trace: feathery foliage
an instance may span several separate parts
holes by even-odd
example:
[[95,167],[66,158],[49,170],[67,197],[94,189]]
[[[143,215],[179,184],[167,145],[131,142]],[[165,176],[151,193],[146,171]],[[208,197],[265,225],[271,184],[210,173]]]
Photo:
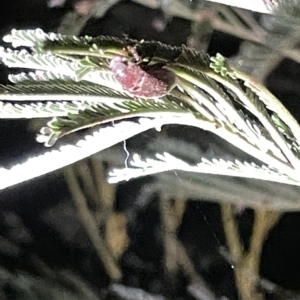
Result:
[[[300,162],[299,158],[300,126],[293,117],[275,97],[262,85],[238,70],[232,68],[224,57],[218,53],[215,58],[186,47],[172,47],[161,43],[119,39],[110,37],[71,37],[53,33],[45,33],[39,29],[34,30],[14,30],[3,39],[18,50],[1,48],[1,62],[9,67],[22,69],[20,73],[8,76],[12,84],[0,86],[0,118],[53,118],[41,130],[37,140],[49,147],[54,145],[56,141],[66,135],[81,129],[112,122],[112,126],[117,122],[124,120],[133,120],[137,117],[149,118],[160,126],[166,124],[181,124],[198,127],[210,131],[262,162],[260,166],[237,161],[227,161],[221,158],[203,162],[197,166],[197,172],[217,173],[218,166],[223,175],[252,177],[298,185],[299,181]],[[175,84],[167,88],[167,94],[160,97],[137,97],[134,89],[142,89],[141,78],[145,81],[155,77],[163,81],[159,76],[163,69],[175,75]],[[111,60],[117,57],[122,58],[118,72],[123,72],[131,63],[141,73],[134,83],[129,79],[130,84],[136,85],[129,89],[121,85],[110,67]],[[147,88],[154,89],[150,80]]]

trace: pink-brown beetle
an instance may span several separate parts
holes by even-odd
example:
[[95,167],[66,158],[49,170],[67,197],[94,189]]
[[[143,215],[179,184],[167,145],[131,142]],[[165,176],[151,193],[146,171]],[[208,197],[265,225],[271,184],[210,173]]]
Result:
[[[163,64],[157,63],[152,65],[145,63],[141,63],[134,61],[128,61],[125,57],[117,56],[111,60],[109,66],[118,82],[120,83],[124,90],[128,92],[132,95],[137,97],[148,98],[157,98],[161,97],[165,95],[174,88],[175,84],[175,75],[172,71],[165,69]],[[136,52],[133,55],[136,61],[139,58]],[[132,52],[132,48],[128,50]]]

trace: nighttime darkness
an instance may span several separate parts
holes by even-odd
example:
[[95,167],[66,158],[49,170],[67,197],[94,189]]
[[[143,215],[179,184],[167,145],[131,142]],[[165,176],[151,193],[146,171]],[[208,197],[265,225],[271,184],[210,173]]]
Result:
[[300,121],[300,0],[217,0],[0,0],[0,296],[0,300],[271,300],[300,300]]

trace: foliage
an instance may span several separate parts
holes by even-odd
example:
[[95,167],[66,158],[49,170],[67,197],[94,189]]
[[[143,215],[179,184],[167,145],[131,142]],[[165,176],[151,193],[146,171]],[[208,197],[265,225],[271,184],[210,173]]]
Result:
[[[125,46],[125,42],[119,39],[107,37],[70,37],[52,33],[47,34],[39,29],[34,30],[14,30],[3,39],[17,49],[1,48],[2,63],[11,68],[20,68],[23,72],[8,76],[12,84],[0,86],[0,118],[53,118],[41,130],[37,140],[48,147],[53,145],[64,136],[79,130],[100,125],[102,132],[118,127],[118,122],[127,121],[128,129],[145,126],[135,120],[149,120],[144,129],[128,132],[126,136],[119,135],[113,142],[109,139],[101,139],[98,148],[84,155],[77,154],[85,151],[85,143],[77,144],[78,151],[58,149],[51,152],[56,158],[72,151],[73,162],[117,143],[152,126],[157,129],[166,124],[178,124],[197,127],[212,132],[262,163],[232,161],[222,157],[205,159],[196,167],[198,172],[217,174],[220,167],[220,174],[231,176],[242,176],[299,185],[298,177],[300,166],[299,156],[300,126],[293,117],[275,97],[262,85],[242,72],[230,66],[227,60],[219,54],[211,58],[206,54],[184,47],[173,47],[154,42],[127,40],[126,45],[134,47],[141,61],[136,62],[136,57]],[[169,91],[167,95],[160,98],[139,98],[125,91],[116,79],[109,67],[110,60],[120,55],[124,61],[131,61],[141,65],[156,64],[157,68],[165,68],[174,73],[176,77],[176,86]],[[151,173],[161,172],[150,159],[146,167],[143,162],[134,166],[144,170],[152,167]],[[143,175],[143,171],[133,176],[129,170],[126,179]],[[177,162],[171,168],[178,169],[187,164]],[[60,168],[71,162],[61,162],[51,169]],[[42,156],[34,158],[35,163],[43,162]],[[38,174],[32,174],[22,180],[41,175],[43,171]],[[9,171],[0,168],[1,173],[13,172],[13,168]],[[102,124],[112,124],[106,127]],[[50,172],[46,168],[44,173]],[[158,156],[157,163],[161,160]]]

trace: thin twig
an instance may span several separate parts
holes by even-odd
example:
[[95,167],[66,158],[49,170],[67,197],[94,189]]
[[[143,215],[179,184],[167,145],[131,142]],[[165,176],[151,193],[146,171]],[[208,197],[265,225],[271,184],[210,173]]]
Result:
[[103,162],[99,158],[95,157],[91,157],[91,161],[92,167],[91,171],[92,175],[97,191],[97,196],[94,200],[96,204],[96,211],[95,213],[98,225],[100,226],[104,224],[109,216],[113,209],[113,205],[115,198],[115,186],[107,183],[106,178]]
[[[161,197],[160,202],[160,208],[161,214],[164,231],[165,259],[165,264],[168,274],[174,276],[178,268],[180,267],[189,279],[190,283],[188,289],[195,297],[201,289],[201,296],[205,295],[205,298],[201,298],[201,299],[214,300],[216,299],[214,295],[207,286],[205,282],[197,272],[192,262],[188,256],[184,247],[178,239],[176,235],[177,230],[183,215],[184,209],[180,209],[179,214],[171,204],[171,200],[165,197]],[[182,200],[186,202],[187,201],[179,198],[178,197],[177,202]],[[195,299],[199,299],[199,297]]]
[[264,300],[263,296],[257,289],[260,281],[259,270],[260,261],[262,248],[266,238],[270,230],[278,221],[281,214],[279,211],[269,211],[261,209],[255,210],[255,219],[253,227],[253,232],[251,240],[250,247],[248,252],[245,251],[241,241],[237,222],[235,220],[235,206],[225,203],[221,205],[224,230],[226,235],[228,246],[233,263],[237,286],[243,300],[259,299]]
[[[226,5],[237,7],[254,11],[261,13],[265,13],[272,14],[276,9],[276,4],[275,2],[273,6],[267,4],[271,1],[257,0],[249,0],[245,1],[235,0],[208,0],[208,1]],[[144,5],[151,8],[156,9],[160,7],[160,2],[155,0],[133,0],[136,2]],[[174,2],[170,6],[170,10],[177,10],[181,9],[185,10],[188,6],[184,4],[186,3],[181,3],[178,1],[171,1]]]
[[95,219],[93,215],[88,208],[85,197],[80,187],[73,170],[70,167],[65,169],[65,178],[69,187],[70,192],[72,196],[78,211],[79,217],[88,234],[96,252],[101,260],[102,263],[107,273],[112,280],[119,280],[122,276],[120,268],[112,255],[109,250],[105,242],[99,234],[98,227]]
[[224,4],[225,5],[232,6],[240,8],[257,12],[262,13],[273,14],[277,7],[277,1],[267,0],[266,1],[262,0],[249,0],[245,1],[235,0],[206,0],[208,1],[216,3]]
[[165,267],[168,275],[174,276],[177,271],[178,266],[176,253],[177,249],[174,245],[174,239],[177,239],[175,234],[177,229],[176,224],[174,221],[174,211],[171,206],[170,199],[165,199],[161,197],[160,202],[160,209],[162,221],[164,232],[164,247],[165,253],[164,257],[165,261]]
[[278,221],[282,213],[278,211],[258,209],[255,212],[255,217],[252,236],[251,238],[250,249],[247,255],[247,259],[252,265],[253,270],[259,271],[259,261],[258,259],[261,255],[262,248],[265,241],[269,232],[274,226]]

